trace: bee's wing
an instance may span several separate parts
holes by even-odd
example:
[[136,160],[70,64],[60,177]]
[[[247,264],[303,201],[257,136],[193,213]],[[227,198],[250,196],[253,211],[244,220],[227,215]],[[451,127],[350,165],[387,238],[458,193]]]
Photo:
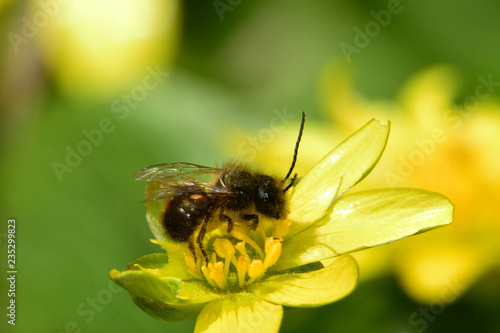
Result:
[[177,196],[182,196],[200,193],[207,195],[228,196],[232,196],[235,194],[225,187],[217,186],[206,183],[199,182],[193,179],[172,178],[160,178],[152,180],[148,186],[149,190],[146,193],[146,199],[142,202],[165,199]]
[[185,178],[194,177],[198,175],[216,173],[221,170],[218,168],[213,168],[189,163],[179,162],[174,163],[168,163],[155,165],[147,167],[141,170],[134,173],[133,177],[137,180],[143,180],[148,181],[160,179],[171,178],[175,179],[175,184],[180,179]]

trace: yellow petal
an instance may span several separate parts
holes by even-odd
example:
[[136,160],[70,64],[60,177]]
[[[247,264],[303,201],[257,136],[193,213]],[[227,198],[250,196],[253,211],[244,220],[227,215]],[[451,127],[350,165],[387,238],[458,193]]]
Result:
[[[165,210],[166,200],[154,200],[146,202],[147,212],[146,216],[150,228],[156,239],[160,241],[167,242],[172,242],[166,235],[165,231],[160,220],[162,218],[164,210]],[[161,183],[152,181],[147,183],[146,190],[146,195],[159,190],[161,187]]]
[[331,205],[335,198],[339,196],[365,177],[377,163],[386,145],[391,124],[382,125],[373,119],[330,152],[317,164],[306,175],[293,190],[290,203],[291,211],[288,218],[293,222],[291,226],[290,235],[302,229],[314,221],[320,219]]
[[360,192],[342,197],[335,202],[330,216],[291,237],[287,238],[282,244],[282,258],[270,269],[279,270],[294,267],[336,256],[340,254],[352,252],[394,241],[405,237],[451,223],[453,218],[453,204],[445,197],[440,194],[424,190],[408,188],[390,188]]
[[389,188],[359,192],[342,198],[335,203],[329,222],[319,228],[318,233],[326,235],[321,240],[333,246],[338,253],[346,253],[391,242],[411,235],[451,223],[453,219],[453,204],[442,194],[419,189],[405,188]]
[[333,263],[326,267],[315,271],[304,273],[300,273],[278,274],[265,279],[260,283],[253,285],[251,290],[258,296],[262,297],[266,300],[275,303],[289,306],[304,307],[320,306],[329,303],[333,302],[349,294],[354,288],[358,280],[358,268],[354,259],[350,256],[346,255],[334,259]]
[[198,317],[195,328],[195,333],[199,333],[203,332],[208,333],[230,332],[239,333],[253,333],[262,332],[269,333],[278,332],[281,323],[283,312],[282,306],[270,303],[260,299],[254,295],[249,293],[241,293],[216,300],[211,302],[205,306]]

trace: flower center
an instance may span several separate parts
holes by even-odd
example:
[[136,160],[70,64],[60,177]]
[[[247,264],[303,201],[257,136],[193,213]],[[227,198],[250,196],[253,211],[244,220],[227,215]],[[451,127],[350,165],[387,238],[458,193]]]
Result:
[[256,230],[248,233],[242,227],[235,225],[229,235],[221,237],[216,237],[213,241],[213,246],[207,248],[208,256],[208,263],[201,257],[195,258],[189,250],[185,257],[185,261],[188,268],[188,272],[194,277],[201,280],[205,280],[214,288],[221,290],[244,288],[249,284],[259,280],[264,276],[268,268],[277,262],[281,254],[283,237],[288,233],[290,225],[289,220],[277,220],[267,232],[261,223]]

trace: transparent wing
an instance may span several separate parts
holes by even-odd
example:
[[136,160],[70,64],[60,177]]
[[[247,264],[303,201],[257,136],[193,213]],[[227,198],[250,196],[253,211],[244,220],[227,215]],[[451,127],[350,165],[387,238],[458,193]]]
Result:
[[190,195],[200,193],[210,196],[212,195],[223,196],[232,196],[235,194],[224,187],[212,185],[211,184],[199,182],[193,179],[185,179],[175,178],[163,178],[153,179],[148,185],[148,189],[146,192],[146,199],[142,202],[165,199],[172,197]]
[[133,176],[135,180],[149,181],[158,179],[162,179],[175,178],[178,180],[184,178],[188,178],[203,174],[208,174],[220,172],[220,168],[213,168],[189,163],[179,162],[174,163],[167,163],[150,166],[136,172]]

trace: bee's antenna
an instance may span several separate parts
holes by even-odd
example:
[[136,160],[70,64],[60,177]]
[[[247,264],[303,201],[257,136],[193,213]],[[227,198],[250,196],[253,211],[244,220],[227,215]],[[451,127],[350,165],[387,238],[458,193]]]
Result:
[[294,168],[297,158],[299,145],[301,140],[301,138],[303,131],[305,120],[305,112],[302,112],[302,119],[298,137],[295,148],[293,158],[292,164],[286,176],[283,181],[283,182],[287,180],[290,176]]

